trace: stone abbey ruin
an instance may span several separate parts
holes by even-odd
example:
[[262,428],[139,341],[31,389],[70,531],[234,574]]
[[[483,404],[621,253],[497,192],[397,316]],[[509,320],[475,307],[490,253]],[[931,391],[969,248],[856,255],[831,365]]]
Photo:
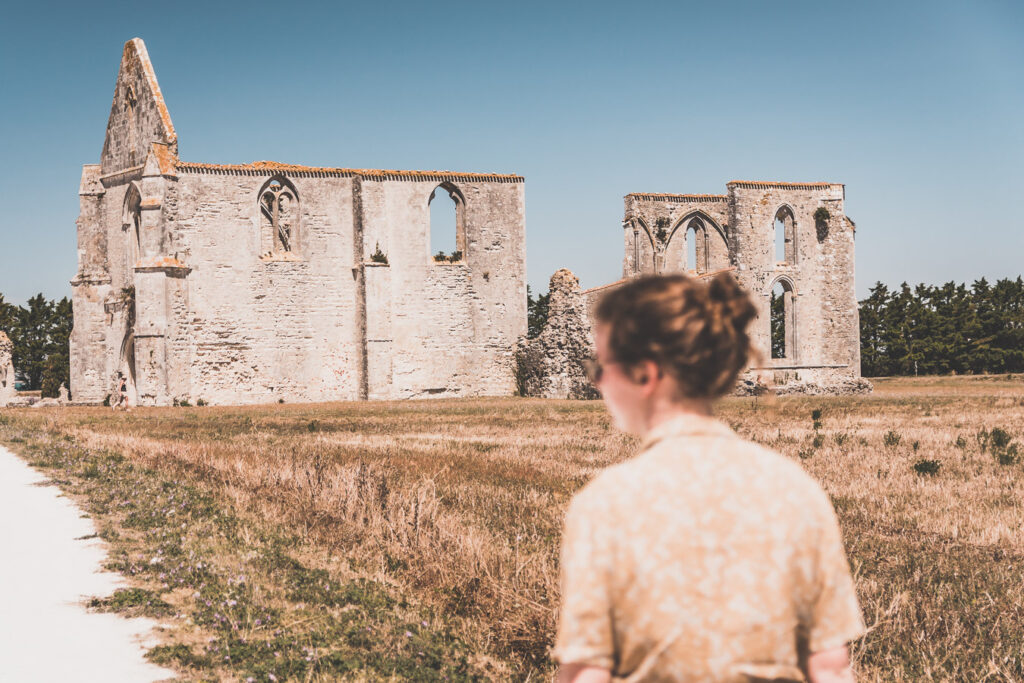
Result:
[[[71,392],[76,403],[102,403],[126,377],[130,404],[155,405],[200,401],[222,404],[495,395],[592,396],[578,362],[592,347],[588,310],[597,296],[614,283],[582,292],[575,276],[563,269],[552,278],[550,320],[539,338],[527,341],[524,179],[519,175],[310,167],[270,162],[230,165],[180,161],[178,141],[143,42],[137,38],[125,43],[100,162],[83,166],[78,225],[78,272],[72,281],[74,326],[71,338]],[[745,387],[773,384],[800,390],[860,390],[857,306],[854,290],[854,223],[845,216],[843,184],[729,182],[726,195],[629,194],[625,198],[623,279],[646,273],[688,271],[699,277],[728,268],[755,297],[762,312],[755,335],[763,357],[744,381]],[[431,201],[454,202],[454,251],[443,258],[431,255]],[[773,344],[770,304],[773,289],[780,293],[781,327]],[[537,361],[526,385],[517,361],[526,355]]]
[[[731,181],[723,195],[630,194],[625,196],[623,277],[647,273],[688,271],[699,277],[728,269],[753,296],[760,310],[752,335],[763,359],[752,368],[747,380],[808,390],[857,391],[871,386],[861,379],[858,309],[854,283],[854,222],[845,215],[845,188],[843,184]],[[773,291],[777,301],[774,342],[770,307]]]
[[[143,42],[136,37],[124,47],[100,163],[83,166],[78,225],[78,272],[72,282],[74,325],[71,341],[71,390],[76,402],[100,402],[114,391],[120,372],[128,379],[129,404],[168,405],[174,402],[247,403],[513,394],[512,347],[526,329],[524,186],[522,176],[425,171],[398,171],[311,167],[265,162],[230,166],[187,162],[178,158],[178,141]],[[454,201],[456,249],[441,262],[430,255],[430,201]]]

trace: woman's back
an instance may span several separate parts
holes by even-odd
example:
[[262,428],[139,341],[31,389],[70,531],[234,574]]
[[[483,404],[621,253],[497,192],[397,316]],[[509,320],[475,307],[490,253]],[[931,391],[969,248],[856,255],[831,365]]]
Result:
[[831,504],[818,485],[796,464],[771,451],[739,438],[728,427],[708,417],[686,414],[656,428],[646,437],[644,450],[637,457],[605,471],[575,497],[567,518],[562,560],[566,591],[556,655],[563,661],[586,662],[611,669],[615,676],[651,680],[747,681],[752,677],[799,679],[798,639],[813,652],[840,646],[864,632]]
[[595,307],[595,357],[586,364],[592,380],[600,391],[615,426],[644,440],[640,455],[601,474],[575,497],[567,513],[562,553],[562,609],[555,653],[563,681],[608,681],[609,675],[630,680],[712,681],[803,680],[802,667],[813,681],[853,681],[846,644],[864,631],[834,512],[825,493],[797,464],[736,436],[729,428],[711,418],[713,401],[731,391],[741,370],[749,366],[753,347],[747,327],[758,315],[757,306],[728,273],[704,282],[678,274],[636,278],[606,293]]

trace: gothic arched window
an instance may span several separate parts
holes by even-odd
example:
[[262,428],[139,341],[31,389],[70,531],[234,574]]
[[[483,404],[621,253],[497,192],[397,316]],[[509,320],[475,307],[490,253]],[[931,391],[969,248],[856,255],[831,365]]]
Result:
[[794,292],[792,283],[785,279],[780,279],[774,283],[769,295],[770,325],[770,346],[772,359],[786,359],[792,361],[796,359],[796,341],[797,337]]
[[429,232],[430,248],[435,263],[453,263],[466,260],[465,245],[465,201],[460,191],[450,183],[442,183],[432,191],[427,201],[429,212]]
[[259,196],[261,253],[268,254],[293,252],[297,250],[299,206],[297,194],[291,183],[283,177],[273,177],[262,188]]
[[797,251],[794,216],[791,210],[784,206],[777,211],[774,221],[774,227],[775,259],[776,263],[785,263],[793,266],[797,260]]

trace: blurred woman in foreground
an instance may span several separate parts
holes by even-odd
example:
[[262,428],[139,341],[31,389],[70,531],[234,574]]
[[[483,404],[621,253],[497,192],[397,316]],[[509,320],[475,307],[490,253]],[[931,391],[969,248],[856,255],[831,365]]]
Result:
[[588,368],[617,427],[643,439],[640,454],[603,472],[575,496],[567,513],[562,550],[562,606],[554,657],[561,663],[561,681],[801,681],[805,677],[814,683],[853,680],[847,643],[865,633],[836,518],[827,494],[795,462],[740,437],[712,416],[712,402],[732,389],[751,352],[747,328],[757,314],[751,299],[728,273],[705,282],[681,275],[643,277],[618,287],[603,298],[596,311],[596,358]]

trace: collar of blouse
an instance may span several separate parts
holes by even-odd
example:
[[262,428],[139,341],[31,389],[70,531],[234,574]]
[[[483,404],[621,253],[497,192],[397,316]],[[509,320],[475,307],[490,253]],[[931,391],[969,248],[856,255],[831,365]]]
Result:
[[649,431],[642,441],[641,451],[647,451],[659,442],[672,437],[693,436],[727,437],[736,435],[732,429],[725,424],[711,416],[700,415],[695,413],[684,413],[659,424]]

